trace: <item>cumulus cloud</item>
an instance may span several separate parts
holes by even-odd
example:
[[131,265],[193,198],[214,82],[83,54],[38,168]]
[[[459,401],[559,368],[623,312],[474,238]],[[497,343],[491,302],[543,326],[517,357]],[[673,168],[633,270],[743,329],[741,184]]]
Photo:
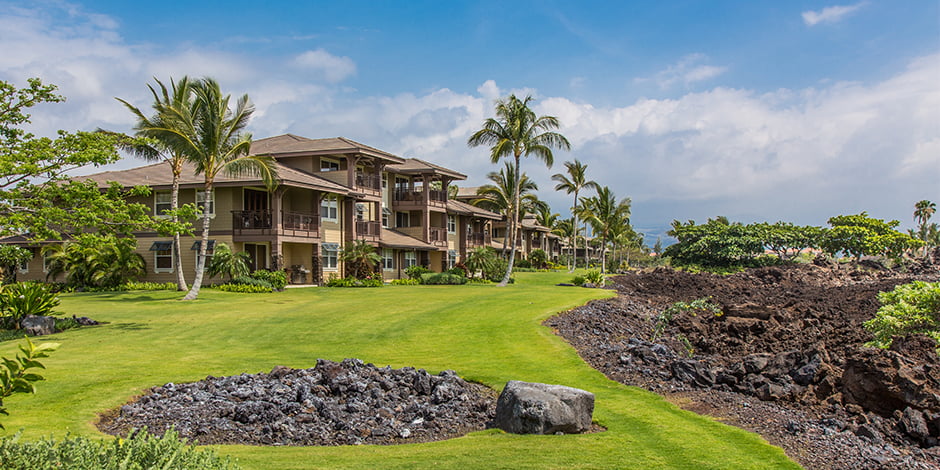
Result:
[[293,63],[298,67],[314,71],[323,75],[328,81],[333,83],[341,81],[356,73],[356,66],[352,59],[348,57],[339,57],[333,55],[321,48],[314,50],[305,52],[295,57]]
[[810,10],[802,12],[802,16],[804,23],[808,26],[814,26],[820,23],[835,23],[842,20],[846,16],[866,5],[866,1],[851,5],[840,5],[823,8],[819,11]]
[[697,53],[684,56],[676,63],[657,73],[651,78],[643,78],[637,79],[638,82],[653,81],[662,89],[667,89],[677,84],[682,84],[687,87],[694,83],[708,80],[718,76],[727,71],[727,67],[711,65],[707,64],[708,57],[704,54]]

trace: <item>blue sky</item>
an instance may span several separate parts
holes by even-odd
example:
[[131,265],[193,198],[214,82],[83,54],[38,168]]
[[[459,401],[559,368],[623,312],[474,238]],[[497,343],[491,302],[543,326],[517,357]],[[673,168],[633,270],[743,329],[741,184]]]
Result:
[[466,138],[491,113],[493,100],[512,92],[533,94],[537,113],[557,115],[574,147],[571,152],[558,152],[553,170],[529,162],[525,169],[540,185],[540,196],[564,214],[571,201],[553,190],[549,175],[562,169],[561,162],[576,158],[588,163],[590,176],[633,200],[635,225],[654,233],[674,219],[704,221],[719,214],[741,221],[782,220],[823,225],[830,215],[863,211],[909,225],[914,201],[940,198],[940,1],[869,1],[474,2],[418,1],[318,2],[161,2],[157,4],[119,1],[57,2],[0,2],[0,79],[21,83],[35,75],[58,85],[69,103],[35,109],[36,133],[103,127],[128,131],[132,117],[112,99],[115,95],[143,106],[148,103],[146,84],[152,78],[212,75],[232,94],[248,93],[259,108],[251,127],[256,138],[290,132],[314,138],[341,135],[399,154],[431,160],[467,173],[467,186],[481,184],[490,166],[485,149],[467,149]]

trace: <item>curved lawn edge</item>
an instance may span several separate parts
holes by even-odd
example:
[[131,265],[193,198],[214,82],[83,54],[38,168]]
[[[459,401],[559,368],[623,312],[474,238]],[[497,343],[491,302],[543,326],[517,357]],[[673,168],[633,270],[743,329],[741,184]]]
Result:
[[[214,446],[220,453],[236,457],[244,468],[659,468],[800,468],[759,436],[677,408],[655,394],[613,382],[581,360],[574,349],[540,322],[552,315],[613,293],[606,291],[554,286],[559,277],[526,272],[518,284],[503,288],[492,286],[431,287],[411,286],[371,290],[365,309],[360,289],[296,289],[264,298],[211,291],[196,303],[179,303],[175,293],[75,294],[62,298],[65,311],[111,322],[102,328],[68,331],[50,339],[64,344],[47,362],[47,382],[39,383],[37,395],[8,401],[11,416],[4,420],[8,433],[25,426],[27,436],[72,433],[103,436],[94,429],[95,414],[117,407],[151,386],[245,372],[269,371],[275,364],[303,368],[321,357],[335,361],[354,356],[377,365],[412,366],[435,373],[450,368],[466,379],[500,389],[511,379],[564,384],[596,393],[595,421],[609,429],[601,433],[565,436],[518,436],[490,430],[435,443],[386,446],[322,447],[276,447]],[[15,342],[0,345],[2,355],[10,355],[15,347]]]

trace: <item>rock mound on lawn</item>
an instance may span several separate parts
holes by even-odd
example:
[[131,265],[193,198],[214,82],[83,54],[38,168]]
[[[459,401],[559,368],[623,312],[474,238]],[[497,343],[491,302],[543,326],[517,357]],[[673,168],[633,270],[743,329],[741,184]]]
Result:
[[155,387],[146,395],[120,408],[117,416],[102,421],[98,427],[111,434],[124,435],[146,426],[151,433],[161,434],[172,425],[184,437],[206,444],[295,445],[395,444],[443,440],[486,428],[495,415],[495,392],[484,386],[466,382],[450,370],[433,376],[422,369],[379,367],[354,359],[346,359],[339,363],[321,359],[313,369],[294,369],[278,366],[270,372],[217,378],[210,376],[200,382]]

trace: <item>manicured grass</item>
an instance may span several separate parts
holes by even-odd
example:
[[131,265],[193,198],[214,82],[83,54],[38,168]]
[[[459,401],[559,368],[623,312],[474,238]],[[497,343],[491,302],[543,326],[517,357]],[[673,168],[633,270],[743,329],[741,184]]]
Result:
[[[245,468],[682,468],[800,468],[760,437],[681,410],[650,393],[613,382],[584,363],[570,346],[539,323],[549,315],[613,294],[609,291],[553,286],[572,277],[564,273],[517,273],[517,283],[503,289],[490,285],[442,286],[393,286],[377,289],[291,289],[279,294],[233,294],[206,290],[196,302],[182,303],[174,292],[137,292],[118,294],[72,294],[63,296],[61,309],[69,314],[85,315],[111,324],[61,333],[48,338],[63,345],[46,361],[48,382],[40,382],[36,396],[13,397],[5,402],[12,416],[0,418],[10,434],[23,427],[26,438],[67,432],[100,436],[94,425],[98,414],[114,409],[151,386],[215,376],[268,371],[275,366],[312,367],[318,358],[337,360],[353,356],[378,365],[413,366],[435,372],[452,368],[465,378],[499,388],[511,379],[562,384],[585,389],[596,394],[595,420],[609,431],[586,435],[552,436],[518,436],[490,430],[443,442],[400,446],[296,447],[218,446],[220,453],[235,456]],[[13,356],[16,342],[0,344],[0,355]]]

